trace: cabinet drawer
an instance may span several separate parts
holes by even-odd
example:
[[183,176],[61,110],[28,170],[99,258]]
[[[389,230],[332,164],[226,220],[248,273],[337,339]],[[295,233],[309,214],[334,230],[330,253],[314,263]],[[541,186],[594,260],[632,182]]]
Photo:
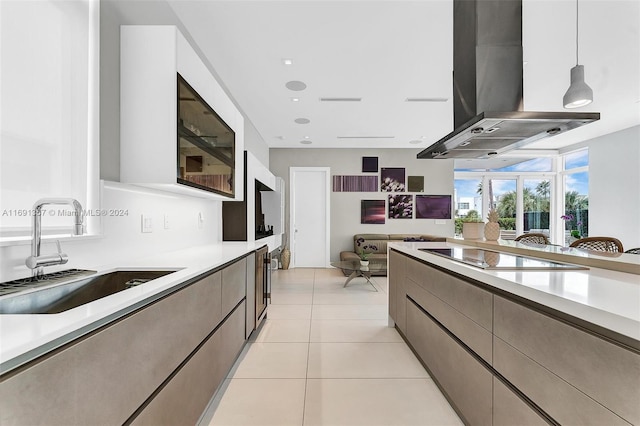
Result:
[[407,277],[434,295],[483,327],[487,330],[492,331],[493,302],[492,294],[461,279],[441,271],[424,263],[411,259],[407,259]]
[[227,319],[216,332],[156,396],[132,423],[138,425],[148,425],[152,426],[185,424],[196,424],[216,390],[225,378],[244,343],[244,329],[245,301]]
[[476,323],[416,284],[408,278],[406,287],[407,295],[411,297],[419,305],[445,327],[474,351],[488,363],[491,364],[492,360],[492,334],[487,330]]
[[397,328],[404,332],[406,329],[406,292],[405,288],[406,276],[406,267],[407,257],[397,252],[390,251],[389,258],[389,316],[395,321]]
[[[493,396],[493,426],[511,426],[515,425],[522,426],[540,426],[548,424],[539,414],[521,399],[499,380],[494,377]],[[576,420],[575,424],[580,424]]]
[[494,338],[494,368],[504,377],[544,411],[561,424],[599,425],[629,425],[625,421],[588,396],[498,338]]
[[[526,307],[496,296],[494,332],[496,336],[558,377],[590,397],[632,424],[640,424],[640,355]],[[494,362],[497,367],[498,355],[494,353]]]
[[222,270],[222,313],[224,317],[231,311],[246,294],[246,265],[247,259],[245,257]]
[[220,273],[215,273],[86,338],[3,380],[0,384],[0,424],[122,424],[207,336],[220,321]]
[[413,303],[409,301],[407,305],[407,338],[427,367],[454,405],[467,424],[476,425],[490,425],[492,421],[492,373],[488,370],[429,318]]

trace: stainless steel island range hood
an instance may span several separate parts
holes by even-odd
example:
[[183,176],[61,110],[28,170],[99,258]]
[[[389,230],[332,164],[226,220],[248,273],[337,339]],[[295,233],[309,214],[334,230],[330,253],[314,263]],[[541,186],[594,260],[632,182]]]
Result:
[[454,0],[454,45],[453,49],[454,69],[453,79],[454,121],[455,130],[418,154],[419,159],[489,158],[541,139],[562,133],[600,119],[600,113],[552,112],[523,111],[522,0]]

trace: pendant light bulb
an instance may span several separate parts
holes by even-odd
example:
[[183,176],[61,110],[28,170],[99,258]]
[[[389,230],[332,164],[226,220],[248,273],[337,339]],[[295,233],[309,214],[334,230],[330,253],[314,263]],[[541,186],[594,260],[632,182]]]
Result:
[[571,109],[581,107],[590,104],[593,100],[593,91],[586,83],[584,77],[584,65],[579,65],[578,56],[578,0],[576,0],[576,66],[573,67],[570,72],[570,86],[564,96],[563,101],[564,108]]

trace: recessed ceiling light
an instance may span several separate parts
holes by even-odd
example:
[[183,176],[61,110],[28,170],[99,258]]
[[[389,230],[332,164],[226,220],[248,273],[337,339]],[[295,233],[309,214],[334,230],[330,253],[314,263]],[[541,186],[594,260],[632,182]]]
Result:
[[283,65],[289,66],[293,64],[293,60],[289,58],[283,58],[282,61]]
[[300,124],[306,124],[310,123],[310,120],[306,118],[296,118],[294,121],[295,123]]
[[306,140],[310,139],[310,136],[304,136],[304,139],[308,139]]
[[408,142],[411,144],[418,144],[424,142],[421,140],[412,140]]
[[304,82],[300,81],[290,81],[285,84],[285,85],[289,90],[296,91],[300,91],[305,90],[307,86]]
[[448,98],[438,97],[428,97],[420,98],[416,97],[414,98],[407,98],[406,97],[405,102],[444,102],[448,101]]
[[302,144],[308,145],[313,143],[311,142],[313,141],[308,140],[303,140],[299,142]]
[[300,98],[295,97],[291,97],[293,98],[290,98],[292,102],[299,102],[300,100]]

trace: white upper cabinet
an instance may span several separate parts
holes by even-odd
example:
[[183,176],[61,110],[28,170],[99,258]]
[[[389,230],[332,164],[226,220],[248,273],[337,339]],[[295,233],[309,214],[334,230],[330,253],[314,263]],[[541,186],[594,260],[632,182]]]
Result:
[[244,118],[197,54],[175,26],[121,26],[121,105],[120,112],[121,136],[120,141],[121,181],[191,196],[229,201],[243,199],[243,182]]

